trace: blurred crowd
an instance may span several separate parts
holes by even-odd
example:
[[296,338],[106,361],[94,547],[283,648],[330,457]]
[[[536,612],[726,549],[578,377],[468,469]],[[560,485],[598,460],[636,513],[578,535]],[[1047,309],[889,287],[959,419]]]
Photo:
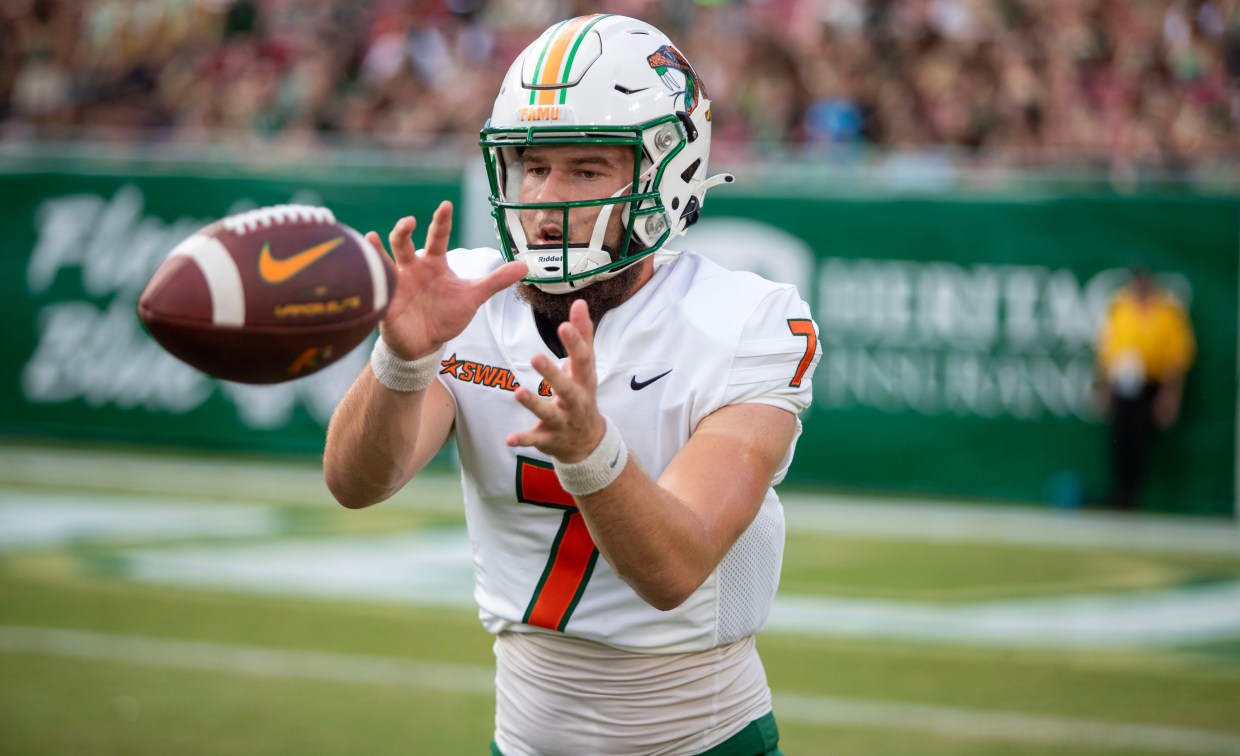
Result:
[[0,6],[0,135],[18,138],[78,134],[96,139],[309,147],[354,143],[405,150],[473,149],[508,63],[547,26],[566,16],[603,11],[643,17],[671,35],[694,65],[714,102],[717,150],[725,159],[796,155],[848,161],[874,152],[951,155],[1005,167],[1084,165],[1118,172],[1148,170],[1176,173],[1201,165],[1237,165],[1240,158],[1240,0],[698,0],[590,2],[555,0],[6,0]]

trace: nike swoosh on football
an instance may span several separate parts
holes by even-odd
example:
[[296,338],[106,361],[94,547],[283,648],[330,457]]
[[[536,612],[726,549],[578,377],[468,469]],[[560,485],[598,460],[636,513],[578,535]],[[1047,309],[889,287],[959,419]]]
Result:
[[669,374],[673,371],[670,369],[663,373],[644,381],[638,381],[635,375],[631,377],[630,387],[633,391],[641,390]]
[[259,273],[263,280],[272,284],[280,284],[294,277],[338,247],[345,240],[342,236],[309,248],[283,259],[277,259],[272,256],[269,243],[264,243],[259,259]]

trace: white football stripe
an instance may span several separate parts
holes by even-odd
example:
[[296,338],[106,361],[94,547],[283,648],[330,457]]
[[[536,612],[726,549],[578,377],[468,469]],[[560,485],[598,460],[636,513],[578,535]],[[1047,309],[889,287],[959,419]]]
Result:
[[389,295],[383,261],[379,258],[380,253],[375,249],[373,245],[352,228],[348,228],[349,234],[362,249],[372,280],[372,287],[374,295],[373,309],[377,311],[388,305]]
[[196,234],[185,240],[171,251],[168,256],[187,256],[193,259],[205,277],[212,302],[212,320],[216,325],[241,326],[245,324],[245,302],[243,285],[240,273],[228,250],[216,239]]

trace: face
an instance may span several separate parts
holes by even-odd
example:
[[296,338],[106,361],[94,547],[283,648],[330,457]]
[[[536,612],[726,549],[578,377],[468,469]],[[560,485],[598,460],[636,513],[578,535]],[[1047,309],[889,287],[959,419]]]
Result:
[[[520,188],[520,201],[530,203],[578,201],[607,198],[632,183],[634,153],[631,147],[611,145],[565,145],[526,148],[522,156],[523,171]],[[520,212],[521,223],[530,245],[562,244],[566,236],[570,244],[589,244],[595,224],[604,207],[573,208],[569,214],[569,227],[565,229],[562,209],[524,210]],[[603,244],[613,256],[619,253],[625,227],[621,219],[623,205],[612,205]]]

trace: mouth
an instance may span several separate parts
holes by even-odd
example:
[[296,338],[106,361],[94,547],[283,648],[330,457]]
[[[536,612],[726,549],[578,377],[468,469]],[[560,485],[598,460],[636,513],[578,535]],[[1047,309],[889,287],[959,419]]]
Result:
[[540,246],[545,245],[561,245],[564,239],[562,230],[558,225],[548,224],[543,224],[539,228],[535,243]]

